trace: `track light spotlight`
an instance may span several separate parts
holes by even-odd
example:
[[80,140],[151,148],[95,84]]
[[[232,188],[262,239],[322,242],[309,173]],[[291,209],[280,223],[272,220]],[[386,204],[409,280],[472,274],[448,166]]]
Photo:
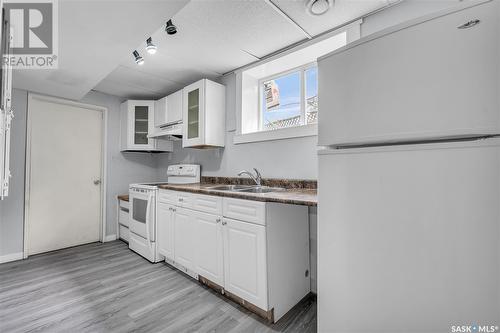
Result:
[[166,25],[165,30],[167,33],[167,34],[172,35],[176,33],[177,33],[177,29],[175,25],[173,23],[171,19],[167,21]]
[[152,39],[150,36],[146,41],[147,46],[146,47],[146,51],[150,54],[155,54],[157,50],[157,46],[153,44]]
[[135,56],[135,60],[136,64],[141,65],[145,64],[144,63],[144,60],[139,54],[137,50],[134,50],[133,53],[134,58]]

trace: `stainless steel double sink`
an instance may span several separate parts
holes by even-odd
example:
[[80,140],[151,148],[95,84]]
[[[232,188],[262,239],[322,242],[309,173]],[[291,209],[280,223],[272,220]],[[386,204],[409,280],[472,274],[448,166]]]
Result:
[[254,193],[260,193],[279,192],[287,190],[285,188],[275,187],[271,187],[256,185],[215,185],[217,186],[207,187],[208,190],[227,191],[233,192]]

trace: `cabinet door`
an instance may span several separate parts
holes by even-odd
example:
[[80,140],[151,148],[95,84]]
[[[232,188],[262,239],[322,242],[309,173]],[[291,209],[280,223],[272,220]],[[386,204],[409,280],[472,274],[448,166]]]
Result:
[[201,80],[190,85],[183,89],[183,118],[184,124],[183,143],[183,147],[189,147],[203,145],[204,141],[204,80]]
[[267,287],[266,239],[266,231],[265,227],[260,225],[224,218],[223,223],[224,247],[224,286],[226,290],[240,297],[264,310],[268,310]]
[[183,111],[182,107],[183,103],[183,92],[184,91],[180,90],[172,94],[167,97],[167,123],[171,124],[175,123],[182,122],[183,118]]
[[156,140],[148,138],[148,133],[154,131],[154,124],[152,120],[154,109],[154,101],[129,101],[129,149],[154,149]]
[[167,124],[168,101],[168,96],[161,99],[156,101],[155,100],[154,109],[154,127],[159,127]]
[[157,206],[157,224],[158,236],[157,240],[158,244],[158,252],[165,257],[170,260],[174,260],[174,244],[173,246],[174,238],[174,217],[173,206],[163,203],[159,202]]
[[195,245],[194,240],[194,234],[195,230],[193,220],[192,211],[178,207],[174,207],[174,261],[188,269],[194,271],[194,257],[195,253],[194,249]]
[[222,240],[221,217],[216,215],[193,211],[193,215],[195,231],[195,269],[196,273],[204,277],[221,286],[223,286],[223,245]]

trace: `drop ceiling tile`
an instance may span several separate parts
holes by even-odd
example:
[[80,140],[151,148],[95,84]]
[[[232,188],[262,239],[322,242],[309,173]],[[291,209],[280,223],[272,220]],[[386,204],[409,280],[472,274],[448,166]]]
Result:
[[120,97],[131,99],[158,99],[163,97],[164,95],[154,92],[146,90],[140,87],[135,86],[131,86],[125,83],[116,82],[112,80],[108,79],[103,79],[99,84],[95,86],[93,90],[104,93]]
[[334,4],[327,13],[317,16],[310,14],[306,8],[307,0],[300,1],[280,0],[272,0],[277,6],[285,12],[306,31],[313,36],[317,35],[364,15],[374,10],[384,7],[395,0],[335,0]]
[[[188,30],[194,34],[201,36],[204,42],[219,46],[229,44],[236,48],[246,51],[258,57],[262,57],[277,50],[304,39],[304,35],[266,2],[262,0],[255,0],[251,1],[192,1],[178,13],[174,17],[174,22],[179,28],[179,33]],[[230,55],[219,52],[219,56],[227,59]],[[193,45],[194,52],[197,45]]]
[[115,68],[119,64],[117,60],[129,52],[136,44],[141,39],[162,24],[165,17],[171,17],[187,4],[189,0],[176,0],[162,1],[152,0],[130,1],[103,0],[97,1],[78,1],[61,0],[58,7],[59,15],[58,24],[59,28],[58,49],[59,68],[50,70],[13,70],[13,87],[45,94],[73,99],[80,99]]
[[140,68],[143,67],[134,64],[134,68],[119,66],[106,78],[118,83],[125,83],[130,86],[135,86],[145,90],[160,93],[173,89],[179,89],[183,87],[179,82],[172,81],[158,75],[155,75],[141,71]]

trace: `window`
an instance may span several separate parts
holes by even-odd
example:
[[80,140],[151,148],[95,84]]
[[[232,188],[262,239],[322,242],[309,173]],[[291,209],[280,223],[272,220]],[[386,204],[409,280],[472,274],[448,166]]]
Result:
[[317,122],[318,102],[317,101],[318,90],[317,75],[317,68],[316,64],[310,64],[283,74],[281,74],[260,81],[260,130],[264,131],[280,129],[318,123]]
[[318,109],[318,76],[317,59],[359,38],[361,21],[357,21],[339,30],[322,36],[316,40],[308,42],[236,71],[236,91],[235,134],[233,140],[235,144],[311,136],[317,135]]

